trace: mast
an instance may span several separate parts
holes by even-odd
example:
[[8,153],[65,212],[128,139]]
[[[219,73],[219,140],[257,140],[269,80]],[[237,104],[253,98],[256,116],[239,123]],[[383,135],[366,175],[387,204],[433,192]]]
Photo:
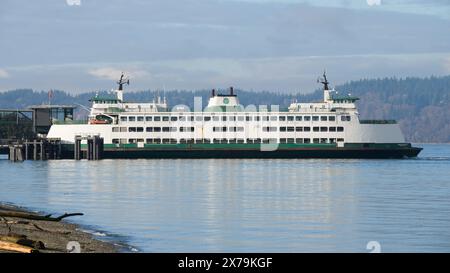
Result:
[[324,89],[323,87],[324,93],[324,102],[328,101],[330,100],[329,83],[330,83],[327,79],[326,75],[326,71],[324,69],[323,77],[318,79],[318,82],[324,85]]
[[129,80],[128,78],[124,78],[124,73],[122,72],[120,79],[117,83],[119,86],[118,90],[116,90],[117,95],[117,99],[121,101],[122,103],[123,99],[123,85],[125,84],[129,85]]

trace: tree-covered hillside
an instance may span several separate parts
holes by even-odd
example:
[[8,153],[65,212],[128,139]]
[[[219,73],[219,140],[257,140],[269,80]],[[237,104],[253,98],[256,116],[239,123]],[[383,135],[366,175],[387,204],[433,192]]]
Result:
[[[335,87],[342,94],[350,93],[361,98],[358,104],[362,119],[397,119],[408,141],[419,142],[450,142],[450,76],[445,77],[415,78],[395,79],[397,78],[369,79],[349,82]],[[323,92],[319,89],[309,94],[288,94],[265,91],[257,92],[241,90],[236,90],[241,103],[245,106],[250,104],[259,105],[278,105],[282,108],[286,108],[294,100],[307,102],[321,100]],[[201,96],[203,100],[203,107],[206,106],[210,94],[210,90],[187,91],[173,90],[164,92],[158,91],[125,92],[125,98],[129,101],[149,101],[158,96],[166,96],[170,106],[181,104],[187,105],[192,108],[194,103],[193,96]],[[48,103],[48,91],[35,91],[27,89],[20,89],[0,93],[0,108],[25,108],[30,105]],[[89,99],[94,96],[96,92],[86,93],[75,95],[62,91],[53,91],[52,104],[79,104],[89,107]],[[79,118],[86,115],[87,111],[79,106],[75,115]],[[107,95],[113,95],[103,91],[98,94]],[[221,89],[222,93],[227,92]]]

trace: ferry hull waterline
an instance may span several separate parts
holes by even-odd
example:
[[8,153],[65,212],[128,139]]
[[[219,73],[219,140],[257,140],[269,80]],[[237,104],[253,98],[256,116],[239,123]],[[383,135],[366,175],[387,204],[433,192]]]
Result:
[[208,105],[203,111],[188,111],[183,107],[176,107],[169,112],[166,100],[157,99],[150,103],[131,103],[123,101],[123,85],[130,82],[121,76],[115,97],[95,97],[91,99],[92,103],[89,119],[86,123],[70,121],[52,125],[46,138],[60,140],[64,148],[63,157],[73,158],[75,139],[80,139],[81,153],[88,153],[88,138],[97,137],[102,139],[102,159],[167,158],[306,158],[363,158],[372,159],[391,158],[396,159],[417,157],[422,148],[415,147],[406,142],[397,122],[393,120],[360,120],[356,104],[358,98],[350,96],[337,96],[337,92],[328,88],[329,83],[324,72],[321,82],[324,86],[324,97],[322,102],[306,103],[292,103],[287,111],[275,111],[264,108],[259,109],[241,106],[232,87],[228,94],[219,94],[213,89]]

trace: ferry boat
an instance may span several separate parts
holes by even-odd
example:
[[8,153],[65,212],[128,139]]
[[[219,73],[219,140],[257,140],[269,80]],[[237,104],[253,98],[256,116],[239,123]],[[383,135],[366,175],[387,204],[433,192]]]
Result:
[[[239,103],[238,97],[232,87],[226,95],[212,90],[207,107],[198,111],[187,111],[185,107],[176,107],[170,111],[165,98],[148,103],[138,103],[126,102],[123,98],[123,86],[130,83],[123,74],[118,82],[118,87],[113,97],[96,96],[91,99],[92,105],[90,110],[89,121],[85,124],[52,124],[47,138],[58,139],[64,144],[73,146],[75,138],[84,138],[96,136],[103,138],[103,158],[401,158],[416,157],[422,149],[407,143],[397,122],[393,120],[361,120],[355,103],[359,98],[348,95],[343,96],[330,89],[325,72],[318,82],[323,84],[323,101],[308,103],[292,103],[286,111],[263,108],[245,107]],[[86,150],[87,142],[83,140],[80,148]]]

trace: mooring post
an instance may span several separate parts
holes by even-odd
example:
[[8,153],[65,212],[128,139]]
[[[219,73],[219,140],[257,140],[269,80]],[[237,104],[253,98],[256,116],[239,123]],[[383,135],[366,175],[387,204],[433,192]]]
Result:
[[76,136],[75,138],[74,151],[74,159],[76,160],[80,160],[81,158],[81,138],[80,136]]
[[25,143],[25,160],[28,160],[28,147],[29,149],[28,144],[28,140],[26,140]]
[[87,154],[88,160],[92,160],[93,158],[93,141],[92,137],[88,137],[87,140]]
[[35,140],[33,140],[33,160],[37,160],[37,141]]

